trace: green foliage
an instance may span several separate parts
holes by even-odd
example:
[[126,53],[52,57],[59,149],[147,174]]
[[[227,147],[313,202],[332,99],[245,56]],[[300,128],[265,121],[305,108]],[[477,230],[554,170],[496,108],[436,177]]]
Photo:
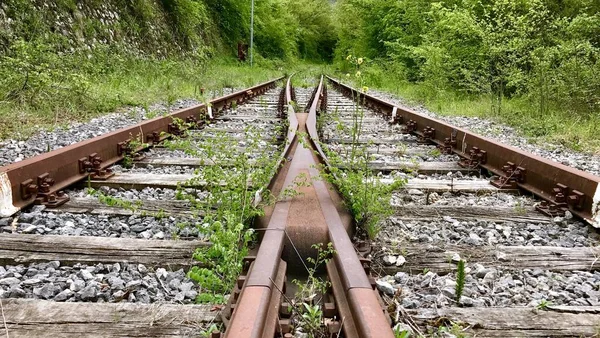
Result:
[[304,311],[302,314],[301,325],[303,329],[307,334],[308,337],[313,338],[322,336],[318,334],[322,329],[323,313],[319,304],[312,305],[303,302]]
[[189,0],[161,0],[162,6],[168,14],[175,34],[188,48],[192,49],[196,46],[203,43],[202,37],[210,24],[206,7],[203,1]]
[[456,281],[455,291],[456,301],[459,305],[460,304],[460,300],[464,289],[465,283],[465,263],[462,259],[458,262],[457,266]]
[[52,51],[52,47],[46,44],[35,42],[29,42],[19,39],[12,44],[8,53],[0,57],[0,71],[6,76],[0,76],[0,100],[29,105],[36,107],[41,105],[47,100],[54,100],[73,95],[83,101],[90,86],[88,79],[81,74],[67,70],[69,66],[74,66]]
[[317,61],[328,61],[332,59],[334,47],[337,39],[333,22],[333,12],[331,4],[328,0],[305,0],[301,1],[293,0],[287,0],[286,2],[288,9],[295,18],[295,21],[299,23],[295,33],[299,56],[302,58]]
[[[554,135],[556,140],[576,149],[583,149],[582,140],[594,142],[594,148],[599,149],[597,119],[600,114],[600,49],[600,10],[597,1],[517,0],[484,1],[478,0],[414,0],[396,1],[374,0],[339,0],[334,8],[339,36],[336,52],[339,69],[345,73],[347,65],[341,62],[347,54],[363,54],[375,60],[377,64],[364,72],[366,83],[371,86],[386,87],[430,104],[431,108],[443,113],[454,112],[482,116],[493,116],[519,128],[528,135],[535,137]],[[417,93],[406,92],[406,83],[417,83],[417,87],[408,89]],[[481,101],[481,105],[473,107],[471,100]]]
[[[275,170],[277,158],[270,153],[258,131],[249,126],[244,130],[246,147],[253,150],[252,154],[238,147],[237,140],[232,138],[226,133],[218,133],[213,137],[199,142],[191,142],[189,137],[184,137],[165,142],[166,146],[173,149],[180,149],[193,156],[211,161],[211,165],[206,166],[192,179],[178,187],[177,199],[184,199],[190,202],[193,209],[204,214],[204,225],[200,230],[208,233],[211,246],[198,248],[194,254],[194,259],[200,262],[202,266],[195,266],[188,272],[188,276],[199,283],[205,294],[196,300],[200,302],[217,302],[223,299],[223,295],[231,290],[243,267],[243,259],[248,253],[249,246],[253,239],[253,230],[249,228],[255,217],[263,215],[263,207],[272,200],[270,193],[266,188]],[[204,185],[203,190],[208,191],[207,195],[198,195],[196,189],[190,189],[200,184]]]
[[396,327],[398,328],[395,328],[393,333],[395,338],[410,338],[411,334],[410,331],[404,330],[400,329],[402,328]]
[[244,224],[239,223],[235,220],[233,215],[225,219],[225,222],[215,221],[209,229],[211,246],[207,248],[198,248],[192,257],[202,263],[206,268],[193,267],[188,273],[188,276],[199,283],[203,289],[209,290],[215,293],[227,293],[242,270],[242,259],[248,254],[248,245],[252,240],[254,232],[250,229],[245,229]]
[[[362,144],[358,142],[362,134],[365,114],[360,93],[355,99],[356,103],[352,115],[352,124],[349,131],[342,121],[337,120],[337,125],[341,133],[350,132],[351,142],[351,148],[344,152],[330,151],[326,145],[322,145],[331,165],[328,172],[323,169],[323,175],[330,183],[335,184],[353,215],[358,227],[366,232],[368,238],[372,240],[376,238],[381,228],[381,221],[390,216],[393,212],[389,206],[392,192],[403,186],[406,181],[398,178],[390,183],[383,182],[379,177],[375,175],[369,165],[373,158],[367,150],[370,144]],[[353,68],[353,75],[347,75],[356,79],[363,92],[369,91],[367,87],[362,86],[365,59],[349,55],[345,58],[349,64],[348,69]],[[339,119],[336,115],[325,117],[329,114],[321,114],[319,119],[328,118]]]
[[226,87],[245,87],[278,75],[284,64],[282,59],[293,60],[296,56],[316,60],[330,60],[335,37],[331,16],[331,4],[325,0],[278,0],[256,1],[255,22],[255,70],[235,61],[218,58],[209,63],[209,59],[226,51],[228,56],[235,51],[238,42],[249,42],[250,2],[229,0],[139,0],[77,1],[67,0],[47,2],[48,8],[43,8],[39,1],[5,0],[0,11],[0,122],[3,126],[0,137],[27,137],[34,125],[45,127],[56,125],[60,121],[82,121],[123,106],[147,104],[162,100],[172,102],[181,97],[199,97],[200,87],[209,91]]
[[219,326],[216,324],[212,324],[210,327],[205,330],[201,330],[200,332],[200,336],[203,337],[207,337],[205,338],[211,337],[211,335],[213,332],[220,331]]
[[549,308],[547,307],[553,304],[545,299],[542,299],[536,307],[536,309],[541,310],[546,310]]
[[[87,194],[93,196],[97,197],[99,202],[112,207],[118,207],[129,210],[136,212],[143,202],[139,201],[134,202],[118,198],[108,195],[106,195],[99,191],[88,187]],[[88,180],[89,182],[89,175]]]
[[326,247],[321,243],[317,244],[313,244],[311,247],[317,250],[317,254],[315,258],[311,257],[307,257],[307,262],[311,265],[307,267],[308,276],[305,283],[294,278],[292,282],[297,285],[298,289],[292,304],[301,315],[299,325],[308,336],[312,338],[321,337],[324,335],[326,329],[323,325],[323,315],[321,305],[322,296],[326,294],[331,285],[329,281],[325,280],[317,275],[317,271],[324,265],[328,263],[335,253],[332,243],[328,243]]

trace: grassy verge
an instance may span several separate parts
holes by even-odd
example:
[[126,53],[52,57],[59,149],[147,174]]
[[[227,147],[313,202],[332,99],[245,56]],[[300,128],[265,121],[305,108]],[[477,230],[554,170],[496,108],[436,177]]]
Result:
[[46,61],[26,61],[39,55],[29,52],[21,57],[0,63],[0,74],[5,74],[5,82],[0,81],[0,123],[3,127],[0,131],[0,139],[12,138],[23,139],[40,129],[53,129],[75,121],[84,121],[129,105],[145,106],[158,102],[171,103],[180,98],[201,98],[200,89],[204,88],[208,92],[228,87],[247,87],[284,74],[276,64],[264,62],[252,68],[233,59],[225,58],[216,58],[206,61],[189,58],[158,60],[160,59],[112,56],[108,53],[100,56],[94,55],[90,60],[79,57],[63,57]]
[[600,154],[600,112],[592,113],[586,116],[557,109],[551,109],[542,114],[536,108],[527,98],[519,98],[505,99],[500,108],[492,106],[493,99],[488,96],[479,96],[473,97],[460,95],[449,91],[437,91],[433,96],[430,89],[420,84],[403,84],[395,88],[384,87],[383,89],[407,99],[413,103],[422,104],[427,108],[439,114],[447,116],[457,116],[478,117],[492,120],[512,127],[531,142],[538,144],[550,143],[562,145],[574,150]]

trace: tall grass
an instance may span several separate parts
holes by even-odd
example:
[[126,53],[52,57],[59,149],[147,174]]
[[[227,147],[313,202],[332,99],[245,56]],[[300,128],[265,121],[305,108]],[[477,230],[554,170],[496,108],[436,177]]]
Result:
[[[0,75],[12,81],[0,81],[0,128],[0,139],[13,138],[25,138],[41,128],[45,129],[57,127],[73,121],[84,121],[108,112],[112,112],[123,106],[145,106],[158,102],[171,102],[181,98],[194,98],[201,99],[201,87],[207,92],[218,91],[225,87],[246,87],[282,75],[280,71],[258,65],[252,68],[233,59],[222,57],[204,61],[187,58],[164,59],[112,56],[101,59],[95,55],[88,59],[77,57],[56,59],[56,63],[52,64],[44,63],[31,66],[32,70],[25,76],[15,75],[19,68],[11,67],[10,63],[0,61]],[[34,51],[30,57],[39,58]],[[77,67],[72,66],[77,63],[81,64]]]

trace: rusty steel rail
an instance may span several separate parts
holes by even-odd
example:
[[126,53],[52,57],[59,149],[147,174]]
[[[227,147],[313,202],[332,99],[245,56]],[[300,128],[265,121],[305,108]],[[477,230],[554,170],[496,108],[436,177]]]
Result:
[[[285,241],[285,231],[290,205],[289,201],[277,203],[267,227],[262,233],[263,235],[258,252],[255,257],[247,257],[245,265],[247,269],[246,273],[240,276],[227,305],[221,315],[223,321],[226,327],[224,337],[250,337],[254,338],[269,337],[274,337],[277,331],[282,335],[289,332],[290,324],[284,319],[279,319],[282,295],[285,289],[285,277],[287,269],[287,263],[281,259]],[[290,77],[283,92],[285,109],[289,125],[288,129],[286,145],[281,154],[278,168],[289,153],[296,138],[298,123],[293,107],[290,103],[294,94]],[[276,174],[274,175],[269,187],[274,184]],[[214,334],[215,338],[222,335]]]
[[459,163],[466,167],[484,169],[498,177],[491,183],[497,187],[514,189],[519,188],[532,193],[543,200],[537,209],[550,216],[563,215],[567,210],[596,228],[600,228],[600,177],[582,171],[547,159],[537,155],[500,143],[411,110],[361,92],[328,76],[329,81],[344,94],[364,100],[366,106],[388,117],[392,123],[404,124],[406,131],[418,136],[420,141],[436,145],[443,153],[459,155],[463,160]]
[[135,144],[155,144],[173,135],[181,134],[181,124],[176,122],[176,118],[200,128],[206,119],[211,119],[225,109],[231,108],[234,103],[239,105],[275,86],[276,82],[284,78],[281,77],[223,97],[211,100],[209,106],[202,104],[174,112],[166,116],[156,118],[69,146],[15,163],[0,168],[0,217],[10,216],[27,206],[34,203],[43,204],[49,207],[58,206],[68,201],[69,197],[61,191],[67,187],[89,177],[96,179],[108,178],[112,174],[109,167],[121,160],[127,155],[132,155],[144,148],[133,149]]
[[[391,322],[378,295],[373,280],[367,275],[368,265],[366,260],[361,261],[348,234],[345,229],[339,214],[330,196],[326,185],[322,180],[313,182],[328,229],[329,240],[335,249],[334,259],[327,264],[327,271],[333,289],[334,297],[340,316],[343,320],[342,328],[346,337],[395,337],[390,326]],[[311,142],[318,152],[323,162],[328,163],[325,155],[320,146],[317,128],[317,111],[326,107],[326,88],[322,77],[310,108],[306,126]],[[317,169],[311,168],[311,175],[318,176]]]

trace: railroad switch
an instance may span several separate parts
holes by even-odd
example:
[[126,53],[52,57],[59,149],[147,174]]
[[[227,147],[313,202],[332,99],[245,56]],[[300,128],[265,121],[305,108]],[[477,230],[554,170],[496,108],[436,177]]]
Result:
[[487,161],[487,152],[476,147],[472,147],[469,153],[468,158],[460,160],[458,164],[462,167],[472,169],[477,168],[481,164],[485,164]]
[[81,174],[90,173],[90,176],[92,179],[105,180],[115,175],[114,174],[111,169],[103,169],[102,166],[103,161],[101,157],[96,153],[91,153],[86,159],[85,157],[78,160],[79,172]]
[[21,195],[24,200],[35,197],[35,204],[45,205],[46,207],[53,208],[63,205],[70,200],[70,197],[62,191],[52,192],[51,187],[55,184],[55,180],[51,178],[49,173],[45,173],[37,177],[37,181],[36,183],[31,179],[26,180],[20,184],[21,188]]
[[569,194],[569,188],[565,185],[558,182],[552,190],[552,201],[543,200],[540,204],[536,206],[536,210],[548,216],[554,217],[559,216],[564,216],[566,211],[567,211],[571,208],[575,210],[582,210],[585,202],[585,194],[577,190],[573,190]]
[[504,175],[495,180],[492,180],[490,183],[494,186],[501,189],[518,189],[518,183],[524,183],[526,176],[526,169],[522,167],[516,165],[512,162],[506,162],[508,163],[501,168],[504,173]]

